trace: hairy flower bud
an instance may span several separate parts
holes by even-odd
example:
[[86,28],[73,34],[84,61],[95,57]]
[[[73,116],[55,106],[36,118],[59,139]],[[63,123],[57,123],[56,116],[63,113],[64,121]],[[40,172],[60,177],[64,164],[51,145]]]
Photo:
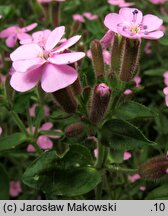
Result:
[[122,45],[122,50],[121,57],[122,63],[121,61],[120,78],[121,80],[127,82],[133,79],[136,74],[138,68],[140,55],[141,42],[139,40],[135,40],[124,38],[124,41]]
[[103,53],[101,44],[99,40],[94,40],[93,42],[92,40],[90,47],[92,55],[92,59],[93,65],[95,72],[97,78],[102,77],[104,74],[104,64]]
[[111,62],[110,77],[111,77],[115,76],[117,79],[120,73],[121,65],[121,50],[123,49],[121,49],[123,45],[123,39],[117,34],[115,34],[113,38],[112,44],[111,55]]
[[74,96],[72,91],[70,87],[66,87],[66,88],[61,89],[53,93],[53,95],[56,101],[62,108],[65,112],[70,113],[75,113],[75,112],[77,108],[77,104]]
[[93,94],[91,101],[91,106],[89,116],[90,121],[95,124],[100,122],[103,118],[108,108],[109,103],[111,95],[111,90],[106,84],[102,83],[97,85],[96,85],[94,89]]
[[73,136],[79,135],[83,132],[84,128],[84,125],[81,123],[80,122],[72,124],[65,128],[65,132],[66,136],[71,137],[75,137]]
[[139,170],[139,174],[140,174],[142,178],[144,178],[148,180],[157,180],[167,175],[168,163],[168,158],[167,158],[164,156],[157,156],[150,159],[141,165],[140,164]]

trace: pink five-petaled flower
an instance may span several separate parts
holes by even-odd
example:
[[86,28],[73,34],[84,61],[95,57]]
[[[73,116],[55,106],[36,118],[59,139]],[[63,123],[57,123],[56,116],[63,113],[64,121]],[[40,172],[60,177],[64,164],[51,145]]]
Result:
[[[56,135],[40,135],[37,140],[37,143],[40,148],[44,150],[51,149],[52,149],[53,145],[53,143],[51,139],[51,138],[56,139],[58,139],[62,136]],[[53,124],[51,122],[48,122],[44,123],[41,127],[40,129],[39,127],[39,131],[47,131],[52,129],[53,128]],[[30,143],[27,147],[27,151],[30,152],[35,152],[35,149],[33,145],[31,144]],[[59,132],[61,133],[61,130],[57,129],[52,131]],[[32,129],[33,133],[35,130],[34,126]],[[30,130],[28,127],[28,132],[30,132]]]
[[125,0],[108,0],[108,3],[112,5],[116,5],[120,7],[128,7],[134,5],[134,3],[130,2],[125,2]]
[[64,51],[74,44],[79,40],[81,36],[77,35],[67,40],[59,46],[55,48],[55,47],[60,41],[65,31],[65,26],[60,26],[62,27],[58,27],[50,33],[43,48],[37,44],[32,43],[23,45],[16,49],[10,56],[12,61],[13,61],[13,65],[12,65],[15,70],[11,78],[10,83],[13,88],[18,91],[23,92],[27,91],[35,87],[35,86],[41,79],[41,86],[44,91],[48,93],[54,92],[58,90],[66,87],[72,84],[76,80],[78,75],[76,70],[72,67],[68,65],[77,61],[84,57],[86,55],[82,52],[69,52],[64,53]]
[[28,34],[25,32],[28,32],[34,29],[37,25],[37,23],[34,23],[32,24],[22,28],[16,25],[14,26],[12,26],[0,32],[0,38],[7,38],[6,41],[6,45],[9,47],[14,47],[16,45],[17,41],[17,39],[19,40],[28,39],[32,37]]
[[113,13],[108,14],[105,18],[104,24],[110,30],[123,36],[127,38],[136,39],[144,38],[147,39],[151,39],[153,40],[161,38],[164,34],[163,32],[159,30],[159,28],[162,24],[163,22],[164,21],[156,16],[150,14],[143,16],[142,12],[139,10],[135,8],[123,8],[119,10],[119,14]]
[[17,197],[22,191],[21,185],[19,181],[10,181],[10,186],[9,193],[11,197]]

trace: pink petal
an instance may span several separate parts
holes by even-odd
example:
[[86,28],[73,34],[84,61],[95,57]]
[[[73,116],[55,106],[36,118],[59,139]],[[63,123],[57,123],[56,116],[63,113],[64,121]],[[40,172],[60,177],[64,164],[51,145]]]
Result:
[[52,129],[53,125],[54,124],[50,122],[46,122],[46,124],[45,122],[39,130],[48,130]]
[[146,189],[146,187],[144,186],[140,186],[139,190],[140,188],[140,191],[145,191]]
[[134,21],[136,24],[140,24],[142,21],[143,15],[141,11],[135,8],[121,8],[119,12],[120,17],[121,17],[124,22],[132,23],[134,15],[133,14],[134,11],[136,10],[138,12],[136,18],[136,20]]
[[4,38],[8,37],[12,34],[14,34],[12,33],[16,34],[16,29],[19,27],[17,26],[12,26],[0,32],[0,38]]
[[19,194],[20,192],[21,194],[22,190],[21,185],[19,181],[11,181],[10,184],[10,188],[9,193],[11,197],[17,197]]
[[15,71],[20,72],[25,72],[29,70],[33,70],[41,66],[41,65],[46,61],[40,58],[33,58],[35,59],[22,60],[14,61],[12,65],[15,70]]
[[109,51],[105,50],[104,49],[103,54],[104,62],[108,65],[112,64],[111,63],[111,55]]
[[10,57],[12,61],[23,60],[36,58],[40,56],[40,53],[44,52],[43,51],[41,47],[36,44],[26,44],[24,45],[23,45],[19,47],[13,52],[10,55]]
[[108,31],[107,32],[100,41],[102,45],[102,46],[104,49],[108,48],[111,44],[114,37],[114,32],[110,30]]
[[128,176],[128,178],[132,183],[135,182],[141,178],[142,177],[138,174],[135,174],[131,176]]
[[32,30],[36,27],[37,27],[38,24],[36,23],[34,23],[29,25],[25,27],[24,26],[21,30],[23,31],[21,32],[27,32]]
[[156,16],[149,14],[147,16],[146,14],[143,18],[143,22],[142,20],[143,25],[147,26],[147,27],[146,31],[150,32],[151,31],[158,30],[158,29],[162,24],[163,22],[164,21]]
[[146,35],[142,34],[141,37],[147,39],[156,40],[164,36],[164,33],[161,31],[153,31],[155,32],[150,32]]
[[40,149],[46,150],[47,149],[51,149],[53,146],[53,142],[47,137],[49,136],[42,135],[38,137],[37,144],[42,148]]
[[112,31],[116,33],[118,33],[118,31],[117,24],[123,22],[119,14],[113,13],[111,13],[106,16],[104,21],[104,25]]
[[126,151],[127,152],[124,152],[123,160],[124,159],[125,160],[129,160],[132,156],[132,154],[131,153]]
[[27,147],[26,151],[30,153],[32,153],[36,152],[36,150],[33,145],[29,144]]
[[17,40],[17,36],[18,35],[14,34],[10,36],[6,39],[6,44],[7,46],[12,48],[13,47],[16,45]]
[[48,58],[48,61],[54,64],[61,65],[66,64],[70,64],[75,62],[79,60],[85,56],[85,53],[81,52],[72,52],[70,53],[56,54],[55,53],[52,57]]
[[14,73],[11,78],[10,83],[10,84],[16,91],[23,92],[27,91],[35,87],[35,86],[38,82],[41,76],[41,73],[42,67],[38,67],[40,68],[34,70],[23,73],[15,72]]
[[32,35],[30,35],[26,33],[18,33],[17,36],[19,40],[24,40],[33,38],[30,36]]
[[59,27],[58,27],[53,30],[50,34],[45,45],[45,49],[48,51],[53,49],[57,44],[60,40],[64,34],[65,32],[65,27],[63,26]]
[[74,21],[77,21],[81,23],[84,23],[85,21],[83,16],[79,14],[75,14],[72,16]]
[[82,37],[78,35],[77,36],[71,37],[71,38],[67,40],[57,48],[55,49],[54,54],[55,52],[59,52],[63,51],[68,48],[75,44],[78,40],[79,42],[79,39]]
[[41,83],[42,89],[46,92],[53,92],[66,87],[70,85],[76,80],[78,75],[76,70],[73,68],[67,65],[59,65],[59,66],[51,64],[46,64],[44,71],[42,75]]

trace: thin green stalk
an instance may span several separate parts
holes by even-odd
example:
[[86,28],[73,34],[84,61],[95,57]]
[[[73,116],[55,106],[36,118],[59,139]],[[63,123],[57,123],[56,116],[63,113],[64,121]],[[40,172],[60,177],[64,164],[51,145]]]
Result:
[[22,121],[16,112],[12,111],[10,111],[11,114],[15,122],[22,132],[26,134],[26,136],[30,136],[29,135],[27,131],[25,126],[24,125]]
[[122,172],[129,173],[133,173],[137,172],[137,169],[131,169],[118,166],[112,165],[108,165],[106,168],[106,170],[111,171]]

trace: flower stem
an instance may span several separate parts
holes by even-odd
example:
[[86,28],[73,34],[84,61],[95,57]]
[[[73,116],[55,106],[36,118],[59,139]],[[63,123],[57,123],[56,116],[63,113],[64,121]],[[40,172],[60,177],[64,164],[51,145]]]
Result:
[[133,173],[137,172],[137,169],[131,169],[123,167],[113,165],[109,165],[105,168],[109,171],[115,171],[120,172]]
[[10,111],[11,114],[15,122],[22,132],[26,134],[26,136],[30,136],[29,135],[27,131],[25,126],[24,125],[22,121],[16,112],[12,111]]

